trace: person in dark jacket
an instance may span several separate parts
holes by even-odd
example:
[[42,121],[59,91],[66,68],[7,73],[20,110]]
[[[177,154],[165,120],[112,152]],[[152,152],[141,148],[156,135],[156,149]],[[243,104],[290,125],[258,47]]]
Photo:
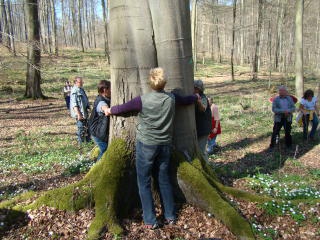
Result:
[[105,114],[108,108],[110,108],[111,90],[111,86],[110,81],[105,80],[101,80],[98,86],[98,95],[95,100],[93,110],[90,117],[89,122],[90,130],[92,138],[99,148],[100,152],[97,160],[101,160],[100,159],[106,150],[108,145],[109,131],[109,123],[110,117]]
[[191,104],[197,101],[198,96],[194,95],[183,97],[164,91],[166,81],[163,68],[155,68],[150,70],[149,81],[152,91],[141,96],[139,96],[124,104],[111,107],[109,111],[111,115],[118,115],[130,112],[138,112],[138,121],[136,133],[136,163],[137,179],[143,212],[143,219],[146,227],[152,229],[157,229],[159,225],[156,219],[154,203],[151,188],[151,179],[152,171],[156,169],[160,192],[164,208],[165,223],[170,224],[174,224],[175,220],[174,203],[172,188],[169,175],[169,168],[172,146],[171,148],[173,133],[173,123],[175,112],[175,105],[178,104],[186,105]]
[[202,81],[203,80],[195,80],[194,83],[194,93],[199,95],[200,96],[195,107],[196,126],[197,132],[198,142],[198,146],[201,154],[205,161],[208,162],[208,155],[206,150],[207,140],[209,135],[211,131],[212,122],[211,117],[212,115],[208,100],[208,99],[204,93],[204,85]]

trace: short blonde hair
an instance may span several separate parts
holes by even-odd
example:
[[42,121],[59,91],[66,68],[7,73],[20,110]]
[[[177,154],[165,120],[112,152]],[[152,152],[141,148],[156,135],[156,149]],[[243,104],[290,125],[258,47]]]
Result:
[[157,67],[159,68],[154,68],[150,70],[149,77],[149,81],[150,87],[154,90],[163,90],[165,86],[167,81],[166,80],[163,68]]

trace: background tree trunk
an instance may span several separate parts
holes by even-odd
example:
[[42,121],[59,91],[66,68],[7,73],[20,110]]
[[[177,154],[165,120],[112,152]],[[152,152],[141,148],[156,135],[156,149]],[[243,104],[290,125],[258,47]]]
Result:
[[27,67],[26,88],[25,97],[34,99],[38,98],[42,98],[44,97],[41,90],[40,84],[41,80],[40,67],[41,54],[40,47],[40,32],[39,34],[40,25],[38,17],[38,0],[28,0],[26,1],[28,13],[28,47],[27,56],[28,62]]
[[62,30],[63,34],[64,44],[66,47],[68,46],[66,34],[65,23],[66,25],[65,20],[66,16],[64,6],[65,8],[64,1],[65,0],[61,0],[61,4],[62,18],[61,22],[62,26]]
[[82,24],[82,13],[81,13],[83,9],[83,4],[82,0],[78,0],[78,24],[79,36],[78,34],[79,38],[79,41],[82,53],[83,51],[84,53],[84,43],[83,39]]
[[11,2],[9,1],[7,2],[8,14],[7,12],[8,16],[9,29],[10,37],[10,48],[14,56],[16,56],[15,41],[15,37],[13,29],[13,22],[12,17]]
[[252,79],[256,81],[257,77],[259,69],[258,70],[259,64],[259,54],[260,42],[262,23],[263,5],[263,0],[259,0],[258,3],[258,20],[256,32],[256,38],[254,55],[252,68],[253,67],[252,71],[253,75]]
[[192,45],[193,61],[194,71],[198,70],[197,69],[197,1],[199,0],[192,0],[192,16],[191,29]]
[[301,98],[303,96],[304,88],[304,84],[303,63],[303,16],[304,4],[304,0],[296,0],[296,5],[295,34],[295,61],[296,77],[295,81],[296,93],[297,97]]
[[50,0],[51,16],[52,36],[52,38],[54,46],[54,53],[57,57],[58,55],[58,45],[57,28],[57,19],[56,15],[55,2],[54,0]]
[[6,39],[4,41],[6,47],[10,49],[8,50],[12,50],[9,48],[11,47],[10,36],[9,26],[8,22],[7,13],[6,5],[4,0],[1,0],[1,15],[3,19],[3,26],[4,38],[2,39]]
[[232,81],[234,81],[235,80],[234,75],[234,54],[235,32],[235,26],[236,16],[236,12],[237,0],[233,0],[233,17],[232,34],[232,39],[231,56],[231,71]]
[[108,32],[107,15],[107,10],[109,7],[108,5],[106,8],[106,4],[105,0],[101,0],[103,16],[104,26],[104,41],[105,55],[107,58],[108,63],[110,64],[110,55],[108,38]]

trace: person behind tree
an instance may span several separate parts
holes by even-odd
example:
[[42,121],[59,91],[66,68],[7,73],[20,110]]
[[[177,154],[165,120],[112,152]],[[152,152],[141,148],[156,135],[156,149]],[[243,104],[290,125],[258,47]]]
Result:
[[274,121],[273,132],[271,137],[271,141],[269,149],[271,150],[274,148],[276,141],[277,136],[279,136],[280,131],[282,127],[284,127],[285,133],[285,141],[287,148],[291,148],[292,146],[291,126],[292,124],[292,114],[295,110],[295,105],[291,96],[289,96],[287,90],[285,86],[280,86],[279,89],[279,96],[278,96],[273,100],[272,105],[272,110],[274,113]]
[[66,81],[63,90],[65,100],[67,109],[70,110],[70,97],[72,86],[71,86],[69,81]]
[[[304,139],[307,139],[314,140],[314,138],[319,121],[317,116],[318,112],[317,103],[317,99],[314,95],[313,91],[309,89],[305,91],[303,96],[300,101],[300,104],[299,109],[303,114],[302,118],[303,126],[303,133]],[[312,122],[312,127],[309,136],[308,135],[308,128],[309,122]]]
[[138,112],[138,122],[136,130],[136,163],[137,179],[140,197],[142,205],[143,215],[143,219],[146,227],[152,229],[157,229],[159,225],[156,219],[154,203],[151,188],[151,176],[153,171],[157,172],[156,176],[158,181],[164,211],[165,223],[170,224],[174,224],[175,220],[174,202],[172,188],[169,175],[169,167],[172,148],[173,123],[175,112],[175,104],[187,105],[196,102],[199,96],[195,95],[184,97],[171,93],[165,91],[164,88],[167,81],[162,68],[155,68],[150,70],[149,79],[149,83],[152,91],[141,96],[135,98],[122,105],[112,106],[109,110],[109,114],[114,115],[120,115],[129,112]]
[[97,160],[101,160],[100,159],[106,150],[108,145],[109,129],[109,123],[110,117],[105,115],[108,108],[110,108],[111,88],[110,81],[105,80],[101,80],[98,85],[98,95],[94,103],[93,109],[91,113],[89,121],[90,133],[94,141],[99,148],[100,152],[98,156]]
[[88,111],[90,107],[89,101],[84,89],[83,88],[83,82],[84,84],[82,77],[76,77],[74,83],[74,85],[71,91],[70,104],[70,109],[71,117],[75,118],[76,119],[77,131],[77,138],[79,146],[85,141],[90,143],[90,135],[88,129]]
[[217,135],[221,134],[220,118],[218,106],[217,105],[213,103],[212,98],[207,97],[209,98],[208,99],[212,115],[212,123],[210,135],[209,135],[207,143],[207,152],[209,155],[213,154],[215,149],[217,146],[216,140],[217,136]]
[[198,141],[198,146],[200,150],[202,156],[207,163],[208,161],[208,155],[206,149],[206,148],[208,137],[211,131],[211,127],[212,123],[211,117],[212,115],[208,100],[205,94],[204,93],[204,85],[202,81],[203,80],[195,80],[194,83],[194,92],[195,94],[199,94],[200,98],[199,98],[195,107],[195,111],[196,125]]

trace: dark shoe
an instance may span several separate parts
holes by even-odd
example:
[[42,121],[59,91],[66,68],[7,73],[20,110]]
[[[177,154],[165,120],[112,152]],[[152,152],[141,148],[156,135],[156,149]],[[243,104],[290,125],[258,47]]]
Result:
[[153,224],[154,225],[150,224],[145,224],[145,228],[152,230],[154,230],[160,228],[160,225],[157,223]]

